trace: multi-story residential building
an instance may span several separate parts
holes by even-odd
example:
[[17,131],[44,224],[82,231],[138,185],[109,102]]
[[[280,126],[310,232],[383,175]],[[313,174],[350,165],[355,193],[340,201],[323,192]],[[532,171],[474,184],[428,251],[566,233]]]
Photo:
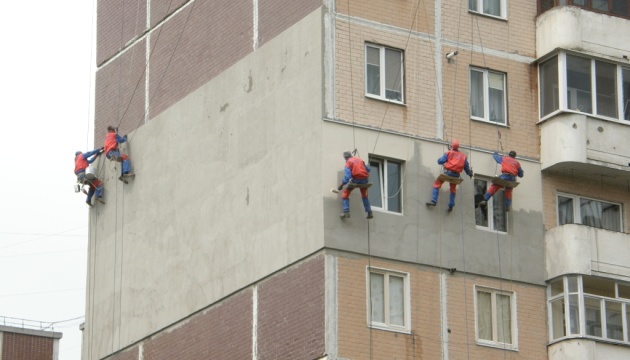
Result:
[[62,333],[48,330],[44,330],[41,326],[32,326],[38,322],[29,320],[9,318],[3,318],[0,327],[0,360],[59,360],[59,342],[62,337]]
[[[468,1],[301,0],[297,1],[233,0],[139,0],[122,2],[99,0],[98,11],[95,137],[99,145],[109,124],[128,136],[127,149],[137,177],[126,184],[118,181],[119,164],[100,159],[97,173],[105,181],[106,205],[98,204],[90,212],[90,246],[83,359],[391,359],[502,359],[625,358],[630,352],[629,240],[625,228],[630,182],[626,144],[630,44],[623,41],[630,28],[627,1],[611,1],[606,11],[595,1],[472,0]],[[366,221],[358,193],[351,196],[351,219],[340,219],[340,197],[333,191],[343,176],[343,151],[353,150],[371,166],[369,196],[375,216]],[[444,185],[437,207],[427,207],[434,180],[442,171],[436,161],[456,137],[476,174],[458,186],[455,210],[447,213],[448,187]],[[506,209],[501,191],[484,207],[480,202],[500,168],[492,154],[515,150],[525,175],[514,192],[512,207]]]

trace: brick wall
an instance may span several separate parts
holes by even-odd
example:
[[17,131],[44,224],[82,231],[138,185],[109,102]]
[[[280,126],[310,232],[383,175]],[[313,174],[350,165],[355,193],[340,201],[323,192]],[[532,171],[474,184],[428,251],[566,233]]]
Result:
[[164,331],[144,342],[143,360],[167,359],[171,360],[196,359],[251,359],[252,327],[252,290],[247,290],[233,296],[203,312],[192,317],[173,329]]
[[53,357],[53,349],[54,339],[37,336],[4,332],[2,335],[2,354],[1,358],[9,360],[51,360]]
[[196,1],[187,6],[151,35],[150,88],[150,117],[155,117],[170,106],[210,80],[247,55],[252,52],[252,2],[248,0],[215,0],[213,1]]
[[[398,27],[399,32],[359,25],[351,25],[339,18],[336,24],[336,116],[343,120],[435,139],[437,131],[437,110],[442,109],[445,139],[458,138],[462,144],[492,150],[500,150],[497,138],[497,131],[501,132],[504,151],[515,149],[519,155],[539,158],[539,132],[537,126],[537,74],[536,67],[502,57],[490,56],[488,49],[535,57],[535,2],[511,1],[508,13],[509,22],[468,13],[466,3],[442,2],[442,39],[479,46],[481,40],[486,51],[473,53],[460,49],[454,63],[449,63],[442,55],[442,95],[436,97],[435,43],[409,35],[409,30],[431,35],[434,31],[434,7],[432,3],[422,4],[412,28],[413,1],[396,2],[396,7],[390,2],[351,1],[349,12],[351,16]],[[402,49],[405,53],[404,79],[405,105],[390,104],[365,97],[365,46],[366,42]],[[470,90],[469,69],[471,65],[507,73],[508,119],[509,128],[488,123],[470,120]],[[347,1],[337,1],[338,13],[348,13]],[[443,44],[442,54],[456,49]],[[398,17],[391,14],[393,8],[400,13]]]
[[146,29],[146,0],[98,0],[97,5],[97,55],[96,64],[99,65],[116,54],[121,49],[131,40],[141,35]]
[[[447,327],[451,330],[448,340],[449,359],[546,359],[546,344],[547,338],[545,289],[541,287],[512,282],[507,279],[501,280],[466,275],[457,272],[446,277],[447,316],[448,320]],[[440,294],[440,274],[438,270],[412,264],[388,261],[372,258],[370,262],[371,266],[409,273],[410,278],[411,316],[411,334],[407,334],[367,328],[367,302],[366,275],[367,259],[338,257],[338,322],[338,331],[339,357],[351,359],[414,359],[440,359],[442,352]],[[475,333],[474,285],[516,292],[519,352],[501,350],[476,344]]]
[[[578,174],[574,176],[556,174],[547,172],[542,173],[542,174],[542,181],[543,209],[545,230],[548,230],[558,226],[557,199],[558,192],[574,195],[583,196],[599,200],[616,203],[620,203],[622,208],[623,220],[622,224],[630,224],[630,213],[624,205],[630,201],[630,188],[627,186],[614,185],[607,182],[605,178],[583,177]],[[624,225],[624,232],[629,233],[626,225]]]
[[150,19],[151,27],[153,27],[158,23],[164,19],[175,11],[183,5],[192,0],[150,0]]
[[258,289],[258,360],[273,359],[315,359],[324,355],[325,349],[325,301],[324,278],[324,256],[320,255],[294,266],[262,282]]

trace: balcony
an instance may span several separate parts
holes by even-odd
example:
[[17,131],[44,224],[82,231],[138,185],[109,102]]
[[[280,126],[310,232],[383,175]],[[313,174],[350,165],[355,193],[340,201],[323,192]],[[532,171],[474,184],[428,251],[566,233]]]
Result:
[[552,171],[572,175],[604,177],[607,182],[618,184],[626,184],[630,177],[630,141],[630,126],[622,122],[605,120],[574,112],[564,112],[556,115],[540,123],[541,135],[541,170],[546,171]]
[[[630,20],[622,17],[623,9],[616,13],[612,9],[598,12],[592,8],[587,9],[576,6],[558,6],[550,9],[538,16],[536,24],[537,53],[539,57],[547,54],[557,48],[568,49],[578,49],[582,52],[608,56],[619,59],[630,52],[630,44],[624,36],[618,34],[630,34]],[[629,11],[625,10],[626,16]]]
[[577,274],[612,277],[623,280],[630,281],[630,257],[626,256],[630,253],[630,235],[624,233],[610,231],[582,225],[567,224],[547,231],[545,235],[545,245],[547,280],[565,274]]
[[630,348],[623,346],[594,341],[582,338],[574,338],[551,344],[548,348],[548,360],[580,359],[607,359],[611,360],[620,359],[626,359],[630,358]]

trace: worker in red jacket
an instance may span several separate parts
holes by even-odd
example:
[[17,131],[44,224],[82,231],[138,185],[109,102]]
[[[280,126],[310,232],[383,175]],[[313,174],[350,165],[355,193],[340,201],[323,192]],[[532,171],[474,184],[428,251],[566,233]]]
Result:
[[[451,177],[459,178],[462,170],[464,170],[469,177],[473,177],[473,173],[468,163],[466,154],[459,151],[459,143],[457,139],[454,139],[450,145],[450,149],[439,158],[437,162],[439,165],[443,165],[445,174]],[[439,191],[444,182],[443,180],[436,179],[433,185],[432,196],[432,200],[426,203],[427,206],[435,206],[437,203]],[[457,184],[450,182],[450,196],[448,206],[448,211],[451,212],[455,204],[456,188]]]
[[117,129],[112,126],[107,127],[108,132],[106,135],[104,145],[104,151],[108,159],[116,160],[122,162],[121,177],[120,175],[119,180],[126,182],[125,178],[134,176],[134,174],[130,172],[131,169],[128,155],[121,153],[118,148],[118,143],[123,143],[127,141],[127,137],[126,135],[122,137],[117,134]]
[[[500,156],[497,152],[493,153],[493,156],[496,162],[501,165],[501,170],[502,174],[498,177],[504,180],[512,182],[516,181],[516,176],[521,178],[525,175],[519,163],[515,158],[517,154],[513,150],[509,152],[508,156]],[[504,187],[496,184],[492,184],[484,196],[484,200],[478,204],[482,206],[486,206],[487,202],[496,192]],[[505,199],[506,211],[510,211],[510,208],[512,200],[512,192],[513,188],[507,186],[505,189]]]
[[[354,188],[351,184],[367,184],[370,171],[370,167],[364,163],[361,159],[352,156],[351,152],[347,151],[343,153],[343,155],[346,161],[344,169],[344,176],[337,190],[343,190],[342,195],[342,205],[343,211],[340,217],[343,218],[350,218],[349,209],[349,196]],[[367,214],[367,219],[372,219],[373,215],[369,201],[368,196],[367,188],[360,188],[360,191],[365,211]],[[344,188],[345,184],[349,185]]]
[[75,167],[74,172],[77,177],[77,182],[84,184],[89,186],[86,202],[89,206],[92,206],[92,197],[96,194],[97,199],[102,202],[103,192],[103,186],[101,181],[94,176],[87,177],[86,171],[89,165],[103,152],[103,148],[99,148],[86,153],[79,151],[75,152]]

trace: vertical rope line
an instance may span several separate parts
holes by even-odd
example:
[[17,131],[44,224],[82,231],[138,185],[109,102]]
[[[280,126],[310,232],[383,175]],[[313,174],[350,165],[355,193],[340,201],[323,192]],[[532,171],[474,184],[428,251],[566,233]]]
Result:
[[355,120],[354,115],[354,92],[353,69],[352,46],[351,30],[350,11],[350,0],[347,0],[347,10],[348,22],[347,20],[348,28],[348,39],[349,57],[350,79],[351,101],[351,117],[352,123],[353,145],[353,150],[356,150]]

